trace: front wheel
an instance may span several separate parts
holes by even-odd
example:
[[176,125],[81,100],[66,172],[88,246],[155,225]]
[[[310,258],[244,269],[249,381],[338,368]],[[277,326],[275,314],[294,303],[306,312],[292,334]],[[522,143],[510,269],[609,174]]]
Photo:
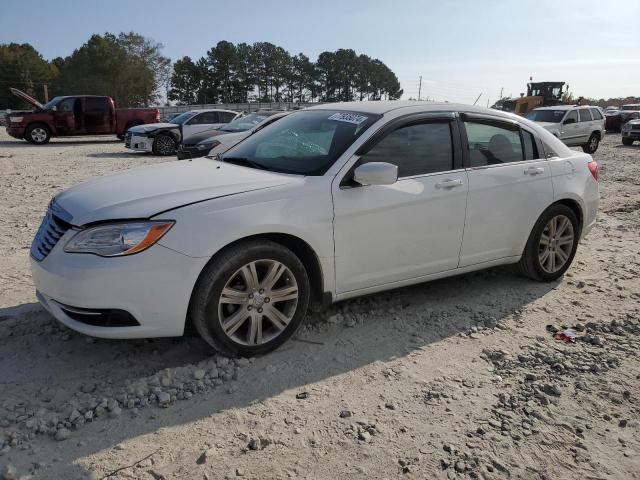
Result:
[[165,156],[172,155],[175,153],[177,145],[174,139],[171,135],[167,134],[159,134],[154,140],[152,148],[153,153],[157,155]]
[[28,127],[25,133],[25,139],[33,144],[39,145],[43,145],[48,143],[51,137],[51,134],[49,129],[46,125],[42,124],[33,124]]
[[596,133],[592,133],[587,143],[588,144],[583,145],[583,151],[586,153],[592,154],[596,152],[598,148],[599,144],[599,137]]
[[547,282],[555,280],[564,274],[571,264],[576,252],[580,234],[579,222],[574,212],[567,205],[555,204],[550,207],[540,216],[531,233],[519,264],[520,269],[523,274],[535,280]]
[[299,258],[284,246],[267,240],[247,241],[231,247],[217,255],[204,270],[196,286],[190,307],[190,317],[196,329],[203,339],[219,352],[231,356],[250,356],[267,353],[277,348],[294,334],[304,319],[310,298],[310,285],[307,272]]
[[634,140],[632,138],[628,138],[624,137],[622,139],[622,144],[626,146],[630,146],[633,144]]

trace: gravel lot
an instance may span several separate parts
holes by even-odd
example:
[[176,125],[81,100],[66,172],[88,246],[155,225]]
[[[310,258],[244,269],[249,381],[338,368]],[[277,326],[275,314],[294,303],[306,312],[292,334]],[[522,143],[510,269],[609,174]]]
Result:
[[[1,131],[0,142],[0,479],[34,478],[53,479],[384,478],[640,479],[640,147],[622,147],[618,134],[607,137],[595,156],[600,165],[602,202],[597,227],[580,246],[573,266],[561,281],[551,284],[534,283],[517,275],[513,268],[498,268],[340,303],[321,313],[312,314],[304,331],[278,351],[262,358],[235,360],[215,356],[198,337],[136,341],[94,340],[60,326],[36,304],[28,266],[28,247],[50,198],[60,189],[108,172],[167,160],[126,151],[120,142],[104,138],[58,139],[41,148],[13,140]],[[579,333],[576,344],[555,342],[550,329],[573,326]]]

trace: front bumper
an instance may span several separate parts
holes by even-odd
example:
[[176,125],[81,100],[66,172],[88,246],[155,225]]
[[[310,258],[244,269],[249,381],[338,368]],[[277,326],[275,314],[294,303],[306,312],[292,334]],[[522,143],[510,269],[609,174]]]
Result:
[[[64,252],[63,246],[75,232],[71,231],[65,234],[48,255],[41,262],[30,257],[32,274],[39,301],[56,319],[68,327],[85,334],[105,338],[137,338],[179,336],[183,334],[190,296],[198,276],[206,263],[206,259],[192,258],[160,245],[155,245],[143,252],[128,257],[105,258],[90,254],[72,254]],[[75,311],[111,311],[126,312],[135,320],[127,326],[112,321],[108,327],[89,320],[84,321],[82,316],[74,315]]]
[[127,133],[125,140],[125,147],[134,150],[138,151],[151,152],[153,151],[153,138],[131,134],[130,139]]
[[627,131],[622,131],[622,137],[628,138],[632,138],[635,140],[640,140],[640,130],[631,130]]
[[13,124],[9,123],[6,128],[6,132],[11,136],[18,139],[23,139],[25,135],[25,130],[24,126],[17,126]]

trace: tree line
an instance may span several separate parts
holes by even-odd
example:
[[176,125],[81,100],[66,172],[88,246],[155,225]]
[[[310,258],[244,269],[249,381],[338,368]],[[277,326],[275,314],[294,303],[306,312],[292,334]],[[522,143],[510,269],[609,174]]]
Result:
[[268,42],[250,44],[220,41],[197,61],[185,56],[174,63],[162,53],[163,45],[133,32],[114,34],[108,32],[102,35],[95,34],[69,56],[47,60],[30,44],[0,44],[0,108],[24,108],[24,102],[10,94],[9,87],[18,88],[42,101],[46,96],[85,94],[109,95],[122,107],[150,106],[168,100],[179,104],[267,102],[287,101],[294,102],[397,99],[403,94],[397,77],[383,62],[350,49],[340,49],[334,52],[322,52],[314,63],[303,52],[293,56],[283,48]]
[[258,42],[251,45],[244,43],[235,44],[221,40],[202,57],[195,61],[186,56],[175,62],[168,95],[169,99],[181,104],[224,103],[244,103],[249,101],[272,102],[284,101],[293,102],[398,99],[403,94],[397,77],[383,62],[363,54],[358,55],[353,49],[340,49],[334,52],[322,52],[314,63],[304,53],[292,55],[283,48],[268,42]]

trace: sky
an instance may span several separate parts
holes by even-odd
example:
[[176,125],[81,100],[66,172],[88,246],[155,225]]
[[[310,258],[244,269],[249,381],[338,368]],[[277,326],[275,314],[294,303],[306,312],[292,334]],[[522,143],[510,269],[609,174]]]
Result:
[[69,55],[94,33],[134,31],[164,44],[163,53],[174,60],[186,55],[198,59],[220,40],[251,43],[266,40],[284,48],[292,54],[303,53],[315,60],[321,51],[348,48],[381,60],[397,74],[406,97],[418,97],[419,79],[422,75],[421,99],[471,103],[480,95],[479,105],[493,104],[501,93],[516,96],[525,91],[530,77],[535,81],[566,81],[575,97],[599,98],[640,96],[640,23],[629,7],[639,0],[516,0],[319,0],[224,0],[100,0],[32,0],[20,2],[4,0],[0,18],[0,43],[30,43],[47,59]]

